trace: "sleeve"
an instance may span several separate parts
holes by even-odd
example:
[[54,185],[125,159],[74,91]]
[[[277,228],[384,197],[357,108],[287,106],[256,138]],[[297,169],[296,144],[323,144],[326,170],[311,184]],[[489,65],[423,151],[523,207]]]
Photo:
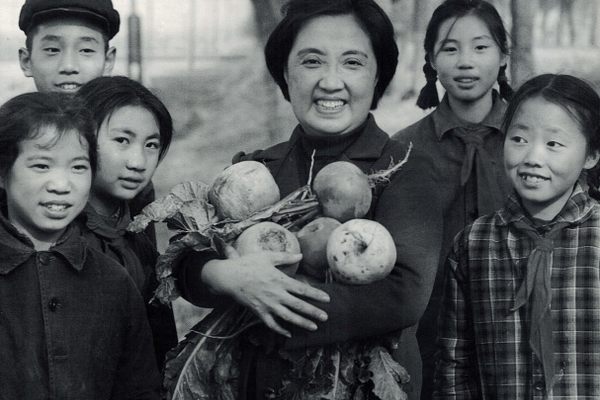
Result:
[[466,233],[462,233],[457,237],[452,251],[445,265],[444,293],[443,297],[442,308],[439,319],[439,329],[438,346],[440,350],[435,371],[435,399],[477,399],[481,398],[478,385],[478,373],[474,342],[473,324],[470,318],[470,302],[468,284],[466,254]]
[[429,174],[428,161],[414,148],[408,162],[396,175],[381,193],[374,210],[374,219],[384,225],[393,236],[397,251],[397,259],[394,269],[386,278],[366,285],[322,284],[314,285],[330,294],[331,303],[313,303],[329,315],[328,321],[318,324],[318,331],[310,332],[297,328],[291,328],[293,337],[285,342],[285,347],[294,348],[326,344],[386,334],[416,325],[427,306],[437,271],[442,237],[442,208],[437,204],[434,181]]
[[161,379],[157,368],[151,333],[142,299],[133,282],[127,276],[127,287],[125,291],[123,318],[127,320],[124,335],[123,348],[113,392],[112,399],[160,400],[160,393]]

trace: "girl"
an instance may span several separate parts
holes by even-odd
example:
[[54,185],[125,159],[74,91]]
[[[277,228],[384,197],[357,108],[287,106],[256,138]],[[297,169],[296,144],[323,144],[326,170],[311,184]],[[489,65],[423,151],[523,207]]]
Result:
[[600,157],[600,98],[589,85],[572,76],[547,74],[535,78],[523,84],[508,108],[505,121],[504,166],[514,192],[501,210],[478,219],[457,238],[447,265],[445,291],[440,329],[441,358],[436,371],[438,398],[518,399],[551,398],[600,398],[600,334],[596,326],[600,316],[600,207],[588,194],[584,171],[594,168]]
[[96,147],[93,122],[89,113],[67,97],[46,93],[28,93],[16,97],[0,107],[0,181],[6,195],[1,202],[0,231],[0,301],[2,305],[0,337],[0,379],[2,383],[2,398],[19,399],[69,398],[92,399],[135,398],[158,399],[159,378],[152,352],[151,334],[143,310],[142,300],[132,281],[119,265],[104,255],[88,247],[77,226],[71,223],[83,209],[87,200],[95,167]]
[[91,246],[103,252],[123,265],[132,277],[146,302],[148,315],[153,334],[158,364],[162,366],[166,352],[178,342],[173,314],[170,308],[160,304],[149,304],[157,284],[154,271],[157,255],[156,248],[146,234],[132,234],[125,231],[131,219],[128,203],[148,185],[160,161],[166,153],[172,137],[172,120],[168,111],[161,101],[147,89],[138,83],[126,77],[101,77],[93,80],[82,87],[78,94],[90,109],[97,124],[98,158],[98,171],[92,186],[89,203],[84,212],[85,235]]
[[[486,1],[465,1],[449,0],[440,5],[434,12],[427,28],[425,39],[426,62],[424,68],[427,82],[416,103],[422,108],[437,107],[431,114],[409,127],[395,134],[394,138],[404,142],[412,141],[416,149],[421,149],[429,158],[414,179],[424,182],[423,186],[434,184],[442,214],[439,225],[443,226],[443,237],[441,245],[440,266],[445,259],[454,237],[462,228],[479,216],[500,208],[508,191],[501,165],[503,135],[499,127],[506,106],[500,97],[507,99],[511,93],[505,74],[509,50],[506,32],[501,19],[495,8]],[[432,390],[437,318],[441,295],[441,281],[439,273],[427,309],[420,323],[417,335],[424,365],[422,399],[430,399]],[[438,77],[447,93],[439,104],[436,87]],[[499,83],[500,95],[494,90],[495,82]],[[431,239],[429,246],[440,246]],[[430,197],[423,201],[433,201]]]

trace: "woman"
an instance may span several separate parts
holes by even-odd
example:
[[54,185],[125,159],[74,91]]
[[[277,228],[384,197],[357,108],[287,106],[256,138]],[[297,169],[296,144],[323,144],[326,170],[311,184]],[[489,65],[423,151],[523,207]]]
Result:
[[[366,172],[388,168],[391,159],[398,161],[405,156],[407,149],[392,140],[378,127],[369,111],[374,109],[394,74],[398,57],[391,21],[373,0],[292,0],[288,5],[286,15],[270,36],[265,51],[269,71],[290,103],[299,122],[289,140],[265,150],[235,157],[234,161],[251,159],[264,162],[273,174],[283,196],[307,183],[312,154],[315,150],[313,174],[329,163],[339,160],[352,162]],[[418,201],[411,193],[419,191],[419,183],[404,187],[405,176],[410,174],[418,154],[412,153],[407,164],[387,186],[376,189],[368,217],[382,223],[392,234],[396,242],[398,258],[395,268],[387,278],[369,285],[351,286],[335,283],[309,285],[287,276],[276,269],[275,265],[296,263],[300,256],[266,252],[258,255],[208,260],[190,252],[177,271],[179,287],[185,298],[200,306],[211,306],[228,298],[248,307],[272,330],[282,335],[281,347],[288,350],[374,338],[414,327],[426,306],[435,275],[438,249],[424,247],[420,239],[434,236],[442,230],[428,222],[436,219],[434,205]],[[249,345],[244,359],[251,359],[248,370],[253,372],[240,396],[254,399],[277,398],[281,395],[281,374],[286,371],[278,363],[277,352],[268,352],[265,348]],[[401,344],[395,354],[413,377],[420,378],[420,361],[413,329],[402,335]],[[402,192],[406,198],[415,198],[415,202],[406,201],[407,209],[398,209],[395,198]],[[406,388],[413,398],[418,398],[419,385],[418,380]]]

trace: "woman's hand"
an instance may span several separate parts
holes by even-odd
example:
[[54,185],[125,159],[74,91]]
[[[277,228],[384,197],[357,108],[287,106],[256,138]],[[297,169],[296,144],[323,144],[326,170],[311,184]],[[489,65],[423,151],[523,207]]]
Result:
[[216,293],[228,295],[252,311],[271,329],[287,337],[291,337],[290,332],[282,327],[278,318],[308,330],[316,330],[317,326],[312,320],[324,321],[328,318],[326,313],[301,298],[302,297],[322,302],[329,302],[329,295],[322,291],[288,276],[278,270],[275,266],[293,264],[300,261],[302,254],[291,254],[283,252],[263,252],[241,256],[230,246],[227,250],[228,259],[222,260],[213,260],[205,264],[202,273],[202,281]]

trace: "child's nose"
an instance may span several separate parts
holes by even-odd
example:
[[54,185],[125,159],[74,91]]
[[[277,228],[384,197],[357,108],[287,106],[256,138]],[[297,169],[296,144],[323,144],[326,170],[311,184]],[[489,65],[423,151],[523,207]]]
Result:
[[544,146],[538,144],[534,144],[529,146],[528,150],[525,155],[524,159],[524,163],[528,165],[536,166],[540,166],[543,162],[544,154]]
[[78,72],[78,65],[77,52],[75,51],[67,50],[62,53],[60,68],[60,73],[72,74]]
[[70,192],[71,183],[68,177],[64,174],[57,173],[50,176],[46,186],[48,191],[55,193],[62,194]]
[[127,160],[127,167],[134,170],[139,171],[144,171],[146,168],[146,164],[147,160],[145,152],[143,148],[141,149],[132,149]]
[[458,59],[457,63],[459,68],[470,68],[473,66],[473,62],[472,58],[473,54],[469,49],[463,49],[458,52]]

